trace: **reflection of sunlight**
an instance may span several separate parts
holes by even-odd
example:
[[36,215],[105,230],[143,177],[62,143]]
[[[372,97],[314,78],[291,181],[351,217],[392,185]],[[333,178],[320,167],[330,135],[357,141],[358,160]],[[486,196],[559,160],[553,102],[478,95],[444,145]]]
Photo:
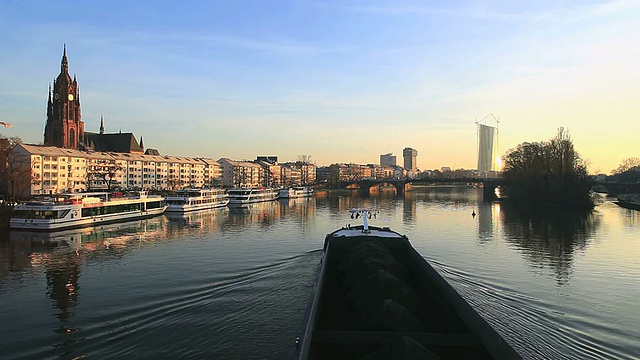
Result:
[[496,165],[497,169],[495,170],[500,171],[501,171],[503,166],[502,160],[500,156],[496,157]]

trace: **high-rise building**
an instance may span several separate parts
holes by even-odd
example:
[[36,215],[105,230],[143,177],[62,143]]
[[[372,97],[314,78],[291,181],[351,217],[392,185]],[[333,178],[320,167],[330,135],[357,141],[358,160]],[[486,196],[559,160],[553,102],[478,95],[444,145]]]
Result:
[[83,141],[84,137],[84,124],[81,120],[81,111],[78,84],[75,75],[72,80],[68,71],[68,63],[65,44],[64,47],[60,73],[54,81],[53,89],[49,88],[47,112],[47,119],[45,127],[44,140],[44,145],[65,148],[78,149]]
[[396,164],[396,156],[391,153],[386,153],[388,154],[384,154],[380,155],[380,165],[383,166],[395,166]]
[[417,156],[418,154],[417,150],[413,149],[413,148],[408,147],[403,149],[404,167],[405,169],[410,171],[417,170]]
[[483,124],[478,124],[478,165],[477,170],[482,171],[492,171],[497,170],[496,157],[496,152],[497,146],[495,146],[497,139],[497,127],[490,126]]

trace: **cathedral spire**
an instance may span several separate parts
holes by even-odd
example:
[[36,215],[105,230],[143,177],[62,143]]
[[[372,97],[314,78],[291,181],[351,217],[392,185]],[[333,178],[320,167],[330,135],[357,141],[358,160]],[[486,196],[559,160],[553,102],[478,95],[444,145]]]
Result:
[[144,147],[142,135],[141,134],[140,141],[139,145],[142,150],[143,151],[144,151]]
[[101,120],[99,132],[100,134],[104,134],[105,129],[104,128],[104,123],[103,116],[101,113]]
[[52,97],[52,91],[51,84],[49,84],[48,96],[47,113],[47,118],[49,118],[51,116],[52,112],[52,104],[53,106]]
[[81,111],[77,78],[75,75],[72,79],[69,74],[68,62],[66,44],[64,44],[61,65],[61,72],[54,80],[52,89],[49,90],[48,102],[47,119],[45,126],[44,139],[44,145],[73,149],[78,149],[83,146],[84,138],[84,124],[81,119]]
[[61,72],[65,74],[69,73],[68,72],[68,62],[66,50],[66,42],[64,45],[62,61],[61,62]]

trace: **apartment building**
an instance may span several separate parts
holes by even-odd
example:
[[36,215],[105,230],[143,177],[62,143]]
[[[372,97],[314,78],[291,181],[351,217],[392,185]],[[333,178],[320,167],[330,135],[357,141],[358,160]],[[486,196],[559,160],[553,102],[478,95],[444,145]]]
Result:
[[210,159],[128,153],[86,151],[48,146],[18,144],[11,152],[7,161],[12,185],[8,192],[15,197],[24,197],[35,195],[104,190],[117,188],[126,189],[151,189],[160,190],[210,186],[220,182],[221,172],[220,164]]

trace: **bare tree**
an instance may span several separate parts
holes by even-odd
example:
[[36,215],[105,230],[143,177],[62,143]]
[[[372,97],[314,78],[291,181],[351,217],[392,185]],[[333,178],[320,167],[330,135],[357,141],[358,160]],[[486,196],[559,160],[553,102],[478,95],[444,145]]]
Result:
[[30,189],[33,180],[31,178],[30,156],[23,154],[19,154],[12,151],[11,152],[3,154],[3,160],[6,161],[3,165],[3,176],[6,180],[8,186],[7,193],[10,199],[13,200],[20,198],[27,197],[31,194]]
[[124,170],[122,166],[118,164],[115,160],[100,159],[96,162],[92,164],[88,167],[87,176],[87,186],[90,190],[92,182],[97,180],[102,181],[106,184],[107,190],[110,193],[113,183],[113,179],[116,178],[119,173]]
[[167,180],[167,185],[170,190],[173,191],[179,186],[179,180],[174,176],[170,176]]
[[311,169],[315,168],[315,164],[312,164],[312,159],[311,155],[305,155],[303,154],[298,156],[296,165],[300,170],[301,175],[300,178],[302,185],[306,185],[313,181],[310,180],[315,178],[311,173]]
[[245,187],[246,186],[247,174],[247,168],[244,166],[234,166],[233,169],[234,172],[233,177],[233,186],[237,188]]
[[310,155],[300,154],[302,155],[298,155],[297,160],[297,161],[308,164],[309,163],[311,163],[312,156]]
[[267,187],[268,188],[272,187],[277,186],[275,179],[274,173],[271,168],[271,167],[267,165],[267,167],[263,168],[264,172],[264,178],[262,182],[263,186]]
[[30,195],[31,184],[37,180],[31,178],[30,156],[26,154],[20,154],[14,151],[17,145],[22,143],[22,138],[15,136],[7,138],[4,134],[0,134],[0,163],[3,188],[3,192],[12,200]]
[[345,174],[345,176],[346,180],[351,181],[356,181],[361,180],[362,176],[362,170],[359,164],[350,163],[346,165]]
[[627,158],[623,159],[621,163],[616,169],[612,170],[612,174],[615,175],[621,174],[627,171],[631,170],[640,169],[640,158],[636,157],[629,157],[631,158]]

